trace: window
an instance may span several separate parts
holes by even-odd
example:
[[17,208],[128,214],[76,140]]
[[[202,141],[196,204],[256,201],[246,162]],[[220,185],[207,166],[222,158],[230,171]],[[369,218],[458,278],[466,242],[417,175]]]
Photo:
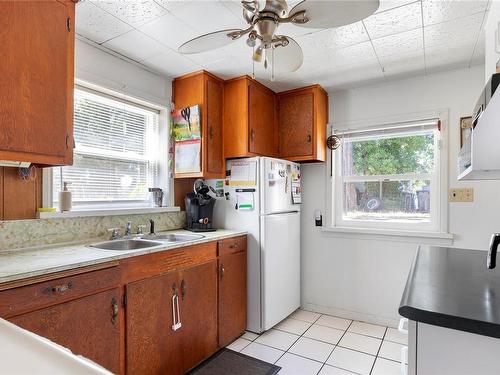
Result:
[[74,206],[79,208],[128,207],[145,207],[150,205],[148,188],[158,186],[159,180],[160,145],[159,138],[159,111],[82,88],[76,88],[74,95],[74,132],[75,144],[73,165],[53,169],[53,202],[57,206],[58,191],[62,190],[62,182],[69,182]]
[[440,204],[439,200],[440,182],[440,132],[438,119],[429,120],[395,125],[389,125],[363,130],[338,132],[342,140],[340,149],[335,154],[337,159],[335,213],[335,225],[345,227],[353,227],[434,231],[440,231]]

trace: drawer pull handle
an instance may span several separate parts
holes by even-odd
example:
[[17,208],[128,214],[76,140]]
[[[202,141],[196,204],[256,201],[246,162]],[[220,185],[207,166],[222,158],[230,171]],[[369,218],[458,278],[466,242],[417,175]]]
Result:
[[118,317],[119,309],[119,307],[117,301],[115,297],[112,297],[111,304],[112,312],[112,316],[111,321],[113,325],[116,325]]
[[238,244],[236,243],[232,244],[228,247],[231,249],[237,249],[238,248]]
[[50,290],[53,293],[63,293],[71,289],[72,289],[73,286],[71,282],[68,282],[70,283],[57,285],[51,287]]
[[220,278],[222,279],[224,277],[225,271],[225,267],[222,265],[221,264],[220,271]]

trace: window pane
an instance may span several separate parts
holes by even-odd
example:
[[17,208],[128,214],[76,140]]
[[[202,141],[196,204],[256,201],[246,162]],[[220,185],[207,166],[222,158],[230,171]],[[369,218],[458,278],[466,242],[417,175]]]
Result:
[[382,180],[378,181],[367,181],[345,182],[343,188],[344,191],[343,218],[351,220],[371,220],[389,222],[421,223],[430,221],[430,180]]
[[364,138],[360,137],[351,138],[347,137],[344,138],[342,147],[343,153],[343,176],[392,175],[412,173],[432,173],[434,166],[434,131],[427,131],[419,134],[403,134],[398,136],[382,137],[376,138],[372,136]]
[[153,183],[148,176],[152,175],[147,162],[132,162],[79,155],[75,154],[73,167],[54,168],[54,189],[54,200],[57,201],[61,177],[60,172],[62,168],[63,180],[71,183],[70,188],[74,202],[95,202],[118,201],[127,201],[148,200],[148,187],[153,186]]

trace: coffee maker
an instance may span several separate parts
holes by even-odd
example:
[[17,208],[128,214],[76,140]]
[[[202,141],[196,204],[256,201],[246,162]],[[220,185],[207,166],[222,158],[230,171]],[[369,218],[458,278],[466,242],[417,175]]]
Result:
[[185,198],[186,212],[187,219],[186,229],[195,232],[209,232],[217,230],[212,227],[213,221],[213,212],[216,199],[209,195],[210,190],[215,193],[213,188],[208,186],[202,179],[197,179],[194,183],[194,187],[193,192],[188,193]]

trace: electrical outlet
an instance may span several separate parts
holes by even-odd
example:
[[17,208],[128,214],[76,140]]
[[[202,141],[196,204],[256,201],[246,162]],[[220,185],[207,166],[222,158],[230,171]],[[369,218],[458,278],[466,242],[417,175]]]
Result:
[[449,191],[449,202],[473,202],[474,200],[474,189],[472,188],[450,188]]

